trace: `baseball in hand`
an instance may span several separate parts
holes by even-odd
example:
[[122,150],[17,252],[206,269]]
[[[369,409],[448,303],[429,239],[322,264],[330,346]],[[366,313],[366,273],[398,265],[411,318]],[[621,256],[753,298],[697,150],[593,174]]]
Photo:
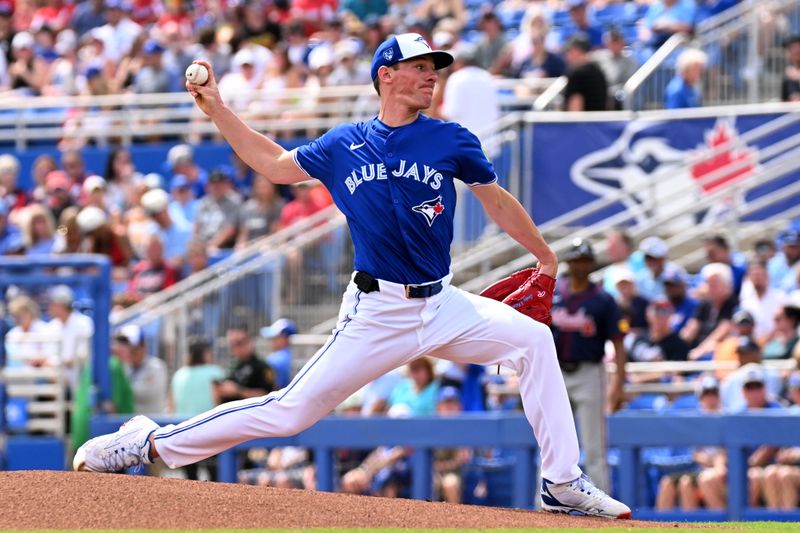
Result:
[[193,63],[189,65],[185,73],[186,79],[191,83],[198,85],[204,85],[208,80],[209,75],[208,70],[205,66],[197,63]]

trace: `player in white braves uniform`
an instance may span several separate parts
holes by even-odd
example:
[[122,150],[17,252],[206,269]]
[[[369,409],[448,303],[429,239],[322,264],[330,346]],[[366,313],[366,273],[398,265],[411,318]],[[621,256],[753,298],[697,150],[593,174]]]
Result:
[[205,459],[241,442],[255,438],[292,435],[310,426],[358,389],[388,371],[426,354],[459,362],[513,367],[520,375],[520,389],[525,410],[542,450],[543,505],[548,510],[627,518],[631,510],[593,486],[578,467],[579,450],[573,418],[549,328],[497,301],[467,293],[450,285],[450,248],[456,199],[454,179],[465,180],[493,220],[540,259],[541,271],[555,277],[558,261],[521,205],[496,183],[496,176],[476,137],[458,124],[431,119],[419,112],[429,106],[439,70],[453,62],[448,52],[432,51],[423,37],[413,33],[388,38],[375,53],[371,73],[381,97],[380,115],[368,122],[337,126],[312,143],[290,152],[247,126],[223,104],[213,79],[205,86],[186,84],[189,91],[243,160],[275,183],[294,183],[316,177],[329,189],[337,206],[346,215],[355,247],[355,274],[344,295],[337,326],[326,343],[284,389],[265,396],[227,403],[176,426],[159,427],[144,416],[135,417],[114,434],[94,438],[78,450],[73,466],[78,470],[115,471],[160,457],[172,469]]

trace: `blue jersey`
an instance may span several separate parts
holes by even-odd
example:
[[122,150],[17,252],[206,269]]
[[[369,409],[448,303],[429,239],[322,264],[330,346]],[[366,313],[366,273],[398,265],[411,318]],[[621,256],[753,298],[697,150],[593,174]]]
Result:
[[614,299],[599,286],[591,283],[588,289],[579,293],[570,292],[568,278],[558,281],[551,311],[553,335],[559,360],[566,362],[599,362],[603,360],[606,341],[619,339],[623,336],[620,327],[622,320],[620,309]]
[[298,166],[311,176],[321,181],[329,190],[335,203],[347,218],[355,250],[354,269],[366,272],[379,279],[404,284],[419,284],[441,279],[449,273],[453,222],[456,203],[455,177],[470,185],[491,184],[496,180],[494,169],[483,153],[480,143],[472,133],[457,124],[420,116],[414,123],[395,128],[389,127],[376,118],[366,122],[338,126],[314,141],[295,150],[294,157]]

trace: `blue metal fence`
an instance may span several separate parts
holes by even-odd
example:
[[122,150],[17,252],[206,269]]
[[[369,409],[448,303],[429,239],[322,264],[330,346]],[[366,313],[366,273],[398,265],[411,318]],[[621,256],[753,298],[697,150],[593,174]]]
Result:
[[[68,286],[75,292],[75,305],[94,319],[94,335],[92,339],[92,364],[93,382],[97,387],[98,399],[103,400],[111,398],[111,382],[108,370],[108,360],[110,347],[109,318],[111,307],[111,294],[110,290],[111,266],[107,256],[87,254],[52,256],[31,256],[19,257],[5,256],[0,258],[0,295],[6,300],[9,288],[15,287],[46,303],[46,292],[49,287],[63,284]],[[5,362],[4,344],[0,341],[0,363]],[[0,431],[3,431],[3,420],[0,414]],[[0,408],[6,404],[0,397]]]
[[[800,511],[786,512],[747,508],[746,452],[750,448],[764,444],[780,446],[800,446],[800,417],[766,412],[755,415],[722,416],[666,415],[640,413],[611,416],[609,420],[609,445],[619,450],[617,495],[634,509],[634,516],[639,519],[692,521],[745,520],[800,521]],[[235,482],[237,467],[243,451],[256,447],[299,446],[314,450],[317,472],[318,490],[331,491],[335,488],[333,453],[338,448],[371,448],[383,445],[400,445],[415,448],[412,457],[412,498],[429,500],[432,490],[432,454],[434,449],[455,447],[498,448],[507,449],[514,465],[511,469],[512,507],[532,509],[538,454],[530,425],[521,414],[493,413],[469,413],[454,417],[425,417],[406,419],[331,417],[324,419],[305,431],[293,437],[252,440],[220,454],[218,460],[220,481]],[[726,447],[729,461],[728,491],[730,504],[727,511],[657,512],[644,502],[644,475],[641,458],[642,449],[649,446],[709,446]],[[91,426],[92,435],[115,431],[125,419],[118,417],[95,417]],[[161,424],[177,423],[173,418],[155,418]]]

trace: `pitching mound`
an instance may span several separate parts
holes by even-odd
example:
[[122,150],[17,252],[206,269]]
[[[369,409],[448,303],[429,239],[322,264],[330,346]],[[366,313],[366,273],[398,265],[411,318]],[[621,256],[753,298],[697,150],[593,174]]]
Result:
[[[3,510],[0,514],[0,530],[133,528],[142,529],[268,528],[331,527],[375,528],[459,528],[574,527],[598,528],[623,525],[615,521],[597,518],[575,517],[528,511],[433,503],[401,499],[388,499],[296,490],[285,490],[252,486],[121,475],[84,473],[31,471],[27,472],[0,472],[0,500]],[[652,522],[632,521],[623,524],[630,527],[653,526]]]

